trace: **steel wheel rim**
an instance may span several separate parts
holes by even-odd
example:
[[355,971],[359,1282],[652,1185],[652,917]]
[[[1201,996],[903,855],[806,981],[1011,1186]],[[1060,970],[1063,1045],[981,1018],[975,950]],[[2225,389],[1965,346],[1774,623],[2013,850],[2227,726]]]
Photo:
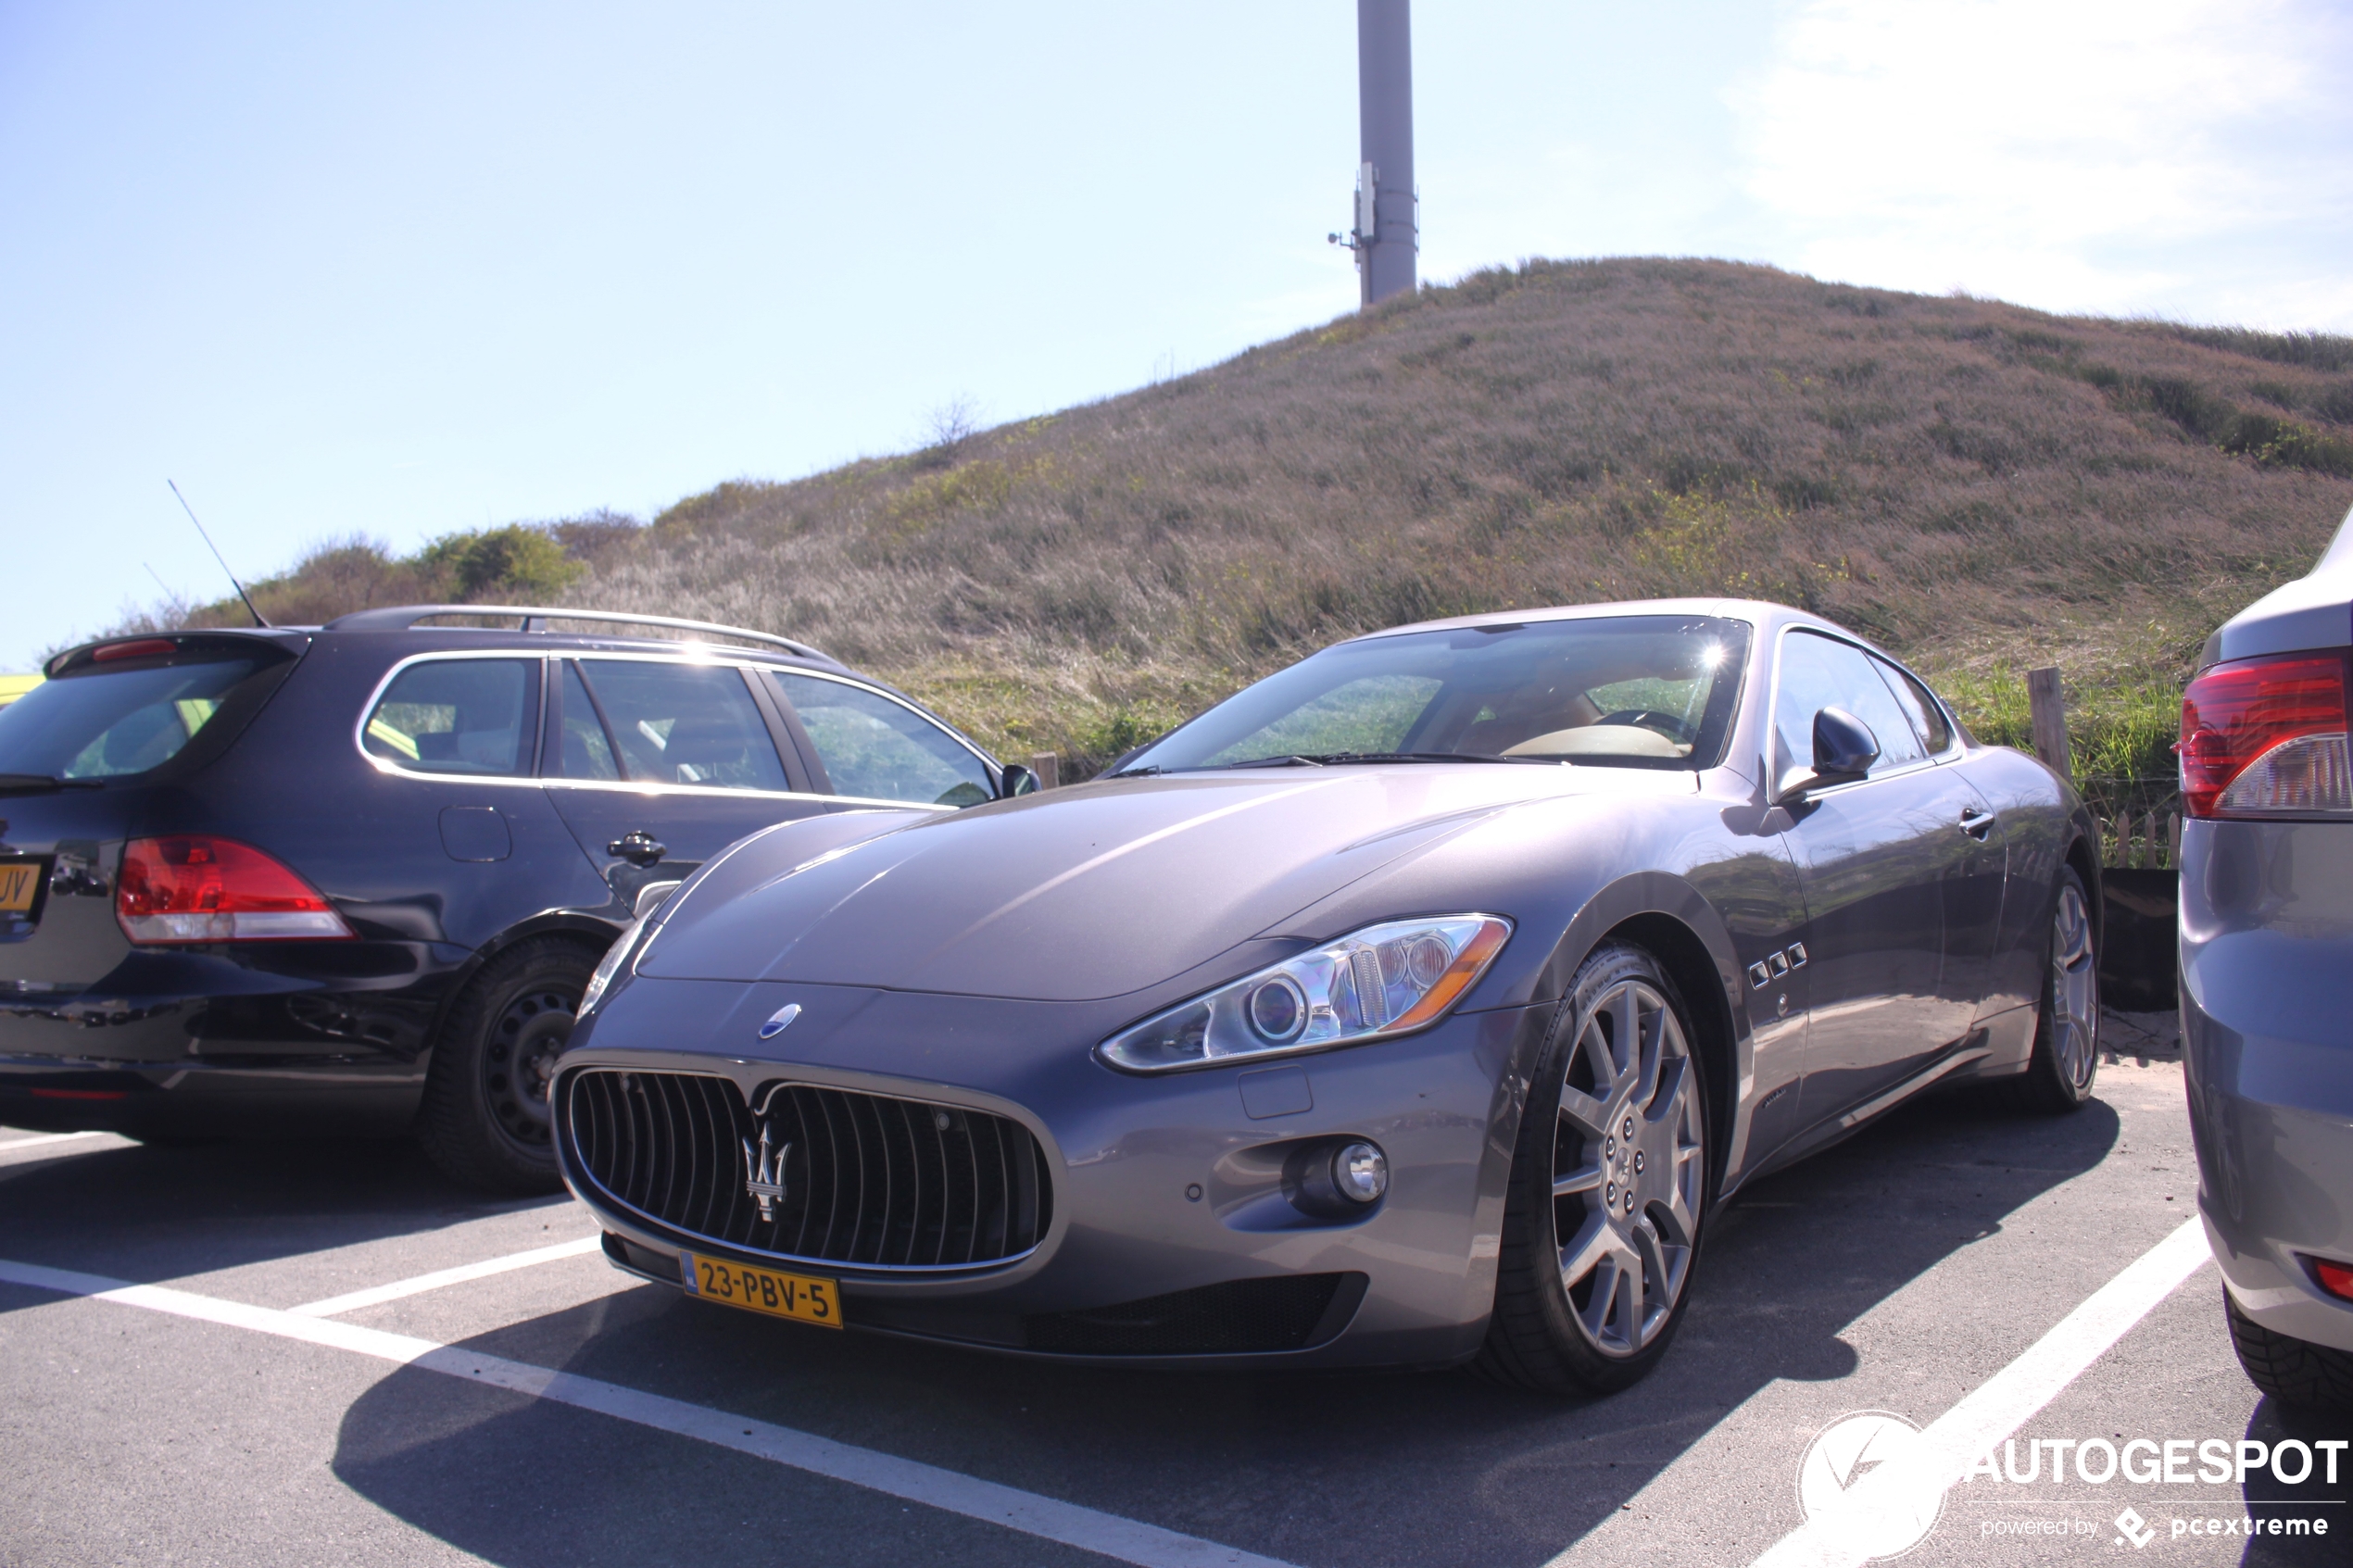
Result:
[[2071,883],[2062,887],[2054,918],[2051,965],[2054,1057],[2060,1073],[2071,1090],[2080,1095],[2087,1088],[2095,1068],[2098,1023],[2098,982],[2088,906],[2081,889]]
[[577,997],[551,988],[534,988],[513,998],[496,1021],[482,1059],[484,1096],[502,1131],[517,1144],[536,1148],[549,1144],[551,1117],[548,1096],[555,1060],[567,1043],[573,1025]]
[[1689,1276],[1705,1181],[1704,1130],[1697,1078],[1687,1038],[1662,992],[1640,979],[1624,979],[1607,988],[1582,1011],[1564,1066],[1552,1169],[1554,1239],[1570,1317],[1588,1347],[1609,1358],[1629,1359],[1653,1344],[1667,1325]]

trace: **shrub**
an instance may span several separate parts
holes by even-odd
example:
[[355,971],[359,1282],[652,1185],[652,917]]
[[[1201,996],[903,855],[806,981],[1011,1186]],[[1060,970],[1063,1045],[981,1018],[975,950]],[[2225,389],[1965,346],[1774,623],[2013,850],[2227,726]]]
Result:
[[441,573],[457,598],[469,602],[509,597],[550,599],[585,574],[585,565],[568,557],[562,546],[546,532],[517,523],[502,527],[446,536],[428,546],[418,558],[424,570]]

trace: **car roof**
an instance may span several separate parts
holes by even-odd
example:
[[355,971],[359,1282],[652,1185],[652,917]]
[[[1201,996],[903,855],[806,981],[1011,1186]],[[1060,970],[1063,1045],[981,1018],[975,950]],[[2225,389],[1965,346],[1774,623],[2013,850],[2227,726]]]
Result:
[[[414,605],[361,610],[316,625],[190,628],[96,638],[58,654],[44,667],[53,672],[77,662],[92,649],[146,637],[267,641],[299,652],[299,646],[321,635],[400,636],[411,646],[427,643],[434,649],[546,649],[665,654],[716,654],[786,668],[810,668],[849,674],[860,673],[813,645],[760,631],[661,616],[535,607]],[[706,634],[701,637],[632,636],[619,633],[550,629],[547,621],[665,627]],[[516,621],[512,626],[420,624],[430,620],[459,616]]]
[[[324,623],[322,632],[412,631],[423,621],[459,618],[494,621],[517,620],[517,634],[596,639],[611,633],[553,633],[547,622],[561,621],[658,627],[726,638],[778,649],[797,659],[840,667],[838,661],[813,646],[781,634],[747,628],[639,611],[605,611],[575,608],[504,605],[415,604],[405,606],[374,608],[349,613]],[[676,639],[623,639],[616,640],[675,646]]]
[[2311,572],[2284,584],[2243,608],[2208,636],[2197,662],[2200,670],[2224,660],[2347,646],[2353,641],[2353,511],[2349,511]]
[[1768,633],[1792,624],[1824,631],[1864,646],[1898,664],[1903,662],[1869,639],[1835,622],[1795,608],[1768,601],[1718,597],[1680,597],[1539,608],[1467,615],[1414,623],[1364,634],[1345,641],[1365,641],[1416,633],[1561,621],[1642,616],[1706,617],[1747,621]]

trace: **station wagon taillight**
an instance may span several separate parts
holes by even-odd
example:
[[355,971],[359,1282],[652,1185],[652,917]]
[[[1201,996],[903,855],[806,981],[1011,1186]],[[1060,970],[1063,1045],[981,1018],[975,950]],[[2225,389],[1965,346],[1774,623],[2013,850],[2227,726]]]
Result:
[[135,944],[182,944],[352,937],[356,935],[315,887],[263,850],[232,840],[204,834],[136,839],[126,846],[117,896],[117,920]]
[[2346,655],[2330,652],[2261,657],[2215,665],[2196,677],[2184,695],[2179,751],[2182,794],[2191,817],[2283,817],[2353,814],[2353,766],[2348,766]]

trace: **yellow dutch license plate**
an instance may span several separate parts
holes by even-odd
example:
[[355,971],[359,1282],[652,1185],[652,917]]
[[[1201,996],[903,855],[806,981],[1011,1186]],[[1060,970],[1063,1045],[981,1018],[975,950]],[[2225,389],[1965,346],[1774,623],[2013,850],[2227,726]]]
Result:
[[786,1273],[682,1252],[680,1258],[686,1291],[701,1298],[788,1319],[835,1328],[843,1327],[836,1283],[828,1279]]
[[40,881],[41,865],[37,862],[0,863],[0,913],[25,913],[31,910]]

